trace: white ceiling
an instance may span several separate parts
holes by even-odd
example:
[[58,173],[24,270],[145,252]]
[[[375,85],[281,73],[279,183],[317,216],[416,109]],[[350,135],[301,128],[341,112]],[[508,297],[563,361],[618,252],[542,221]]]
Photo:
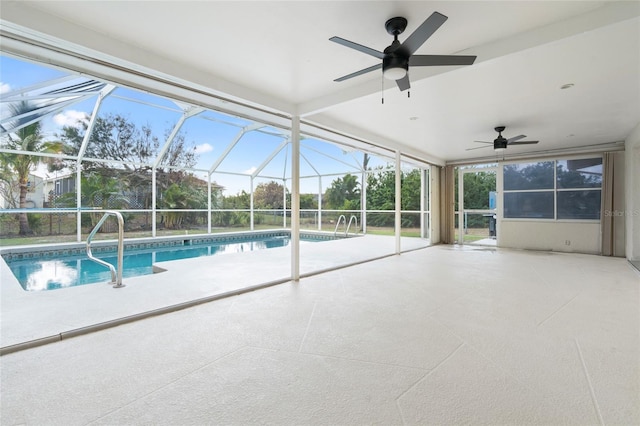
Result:
[[[479,145],[472,141],[495,139],[494,126],[507,125],[504,137],[525,134],[540,144],[509,147],[508,153],[534,152],[622,141],[640,122],[640,2],[534,1],[440,1],[333,1],[231,1],[143,1],[139,2],[89,1],[3,1],[0,13],[4,30],[20,28],[90,53],[96,51],[117,62],[136,65],[195,84],[210,91],[290,114],[300,114],[306,120],[435,161],[447,161],[495,156],[491,148],[466,151]],[[399,92],[394,82],[385,81],[384,105],[381,101],[381,72],[374,72],[337,84],[333,79],[377,63],[377,59],[328,41],[336,35],[381,51],[393,40],[385,31],[384,22],[392,16],[404,16],[410,21],[401,41],[435,10],[450,18],[416,53],[421,54],[477,54],[474,66],[411,68],[411,97]],[[559,89],[565,83],[575,84],[568,90]]]

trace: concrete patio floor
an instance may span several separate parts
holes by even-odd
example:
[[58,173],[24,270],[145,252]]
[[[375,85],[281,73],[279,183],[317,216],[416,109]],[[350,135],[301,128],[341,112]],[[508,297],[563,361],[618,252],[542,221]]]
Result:
[[[228,254],[156,263],[167,272],[124,279],[126,287],[117,289],[102,283],[59,289],[50,291],[30,292],[24,291],[4,261],[0,258],[1,287],[1,322],[0,347],[4,348],[14,345],[37,340],[54,341],[72,334],[85,332],[84,328],[111,322],[176,305],[188,304],[192,301],[232,294],[240,290],[276,282],[286,281],[291,278],[290,246],[250,252]],[[340,240],[301,244],[301,273],[306,274],[393,254],[395,249],[395,237],[370,235]],[[428,240],[413,238],[401,238],[401,250],[411,250],[429,245]]]
[[[623,259],[587,255],[533,252],[486,248],[435,246],[290,282],[7,355],[1,356],[1,424],[165,424],[170,425],[325,424],[503,424],[640,424],[640,340],[640,274]],[[181,283],[195,278],[189,274],[175,277]]]

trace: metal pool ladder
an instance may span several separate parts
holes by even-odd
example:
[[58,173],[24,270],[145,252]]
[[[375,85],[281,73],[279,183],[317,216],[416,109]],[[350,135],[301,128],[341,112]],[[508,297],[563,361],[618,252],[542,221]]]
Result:
[[349,220],[348,225],[347,223],[345,215],[340,215],[336,224],[336,226],[334,232],[334,236],[337,235],[338,228],[341,222],[344,222],[346,227],[345,233],[345,237],[347,236],[351,225],[355,219],[356,229],[358,225],[357,217],[354,215],[351,216]]
[[334,232],[334,236],[337,234],[338,228],[341,222],[341,221],[345,221],[344,222],[346,226],[346,219],[345,215],[340,215],[337,221],[336,226]]
[[[86,248],[89,259],[110,269],[111,275],[111,282],[114,288],[120,288],[125,286],[122,282],[123,261],[124,243],[124,220],[120,212],[114,211],[106,211],[100,220],[92,230],[87,239]],[[118,237],[117,272],[113,265],[93,256],[91,250],[91,240],[109,216],[115,216],[118,222]]]
[[351,216],[345,231],[345,236],[347,236],[351,225],[352,221],[355,220],[356,232],[357,234],[358,221],[356,216],[354,215]]

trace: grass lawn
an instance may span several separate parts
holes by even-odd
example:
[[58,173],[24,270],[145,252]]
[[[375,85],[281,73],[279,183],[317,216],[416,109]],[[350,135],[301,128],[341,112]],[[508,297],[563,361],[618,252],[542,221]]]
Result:
[[[380,235],[394,236],[396,231],[392,228],[379,228],[367,226],[367,234]],[[401,228],[401,237],[411,237],[420,238],[420,228]]]

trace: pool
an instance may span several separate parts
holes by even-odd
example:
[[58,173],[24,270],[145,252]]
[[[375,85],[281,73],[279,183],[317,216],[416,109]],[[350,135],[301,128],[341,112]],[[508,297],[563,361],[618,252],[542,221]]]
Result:
[[[153,265],[158,262],[260,250],[287,246],[290,242],[290,234],[286,232],[266,233],[262,232],[237,235],[175,238],[158,241],[151,240],[132,243],[125,242],[123,273],[124,278],[150,274],[154,272]],[[110,270],[88,259],[84,245],[78,245],[68,249],[53,248],[46,250],[3,253],[2,256],[24,290],[29,291],[51,290],[97,283],[105,283],[111,280]],[[95,257],[117,266],[117,254],[115,244],[97,246],[98,242],[92,250]],[[335,239],[332,235],[308,234],[301,234],[301,242],[316,242]]]

